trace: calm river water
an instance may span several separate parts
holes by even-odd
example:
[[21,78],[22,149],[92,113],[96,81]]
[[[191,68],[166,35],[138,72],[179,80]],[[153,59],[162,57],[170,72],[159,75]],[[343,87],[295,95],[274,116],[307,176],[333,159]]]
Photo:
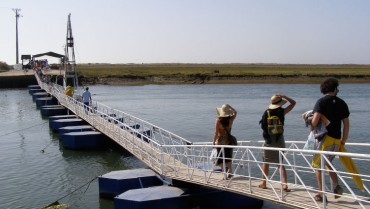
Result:
[[[42,117],[34,102],[26,89],[4,90],[3,88],[0,92],[0,144],[0,208],[4,209],[27,208],[40,208],[61,198],[97,176],[116,170],[145,167],[145,165],[135,158],[113,150],[101,151],[81,151],[65,150],[59,142],[58,135],[51,132],[48,125],[48,118]],[[271,95],[275,93],[284,93],[297,101],[297,105],[286,117],[285,140],[306,140],[308,132],[300,116],[302,112],[312,109],[315,102],[321,95],[318,84],[286,84],[282,85],[250,84],[234,85],[156,85],[134,86],[90,86],[93,99],[115,108],[131,114],[168,130],[191,141],[211,141],[214,129],[215,108],[227,102],[238,110],[238,115],[233,128],[234,135],[241,140],[261,140],[261,131],[258,124],[262,113],[268,105]],[[366,105],[370,104],[370,84],[341,84],[339,96],[345,100],[349,106],[351,114],[350,119],[351,126],[349,142],[367,142],[370,137],[369,127],[370,108]],[[97,181],[93,181],[88,187],[83,188],[64,198],[60,202],[67,203],[72,208],[88,208],[113,209],[113,201],[99,198]],[[277,208],[273,205],[266,204],[263,208]],[[368,150],[355,150],[364,153]]]

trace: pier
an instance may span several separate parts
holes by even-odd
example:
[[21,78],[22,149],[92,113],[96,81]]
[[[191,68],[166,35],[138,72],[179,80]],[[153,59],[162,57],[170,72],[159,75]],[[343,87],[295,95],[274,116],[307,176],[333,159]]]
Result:
[[[317,153],[351,157],[356,161],[369,162],[370,158],[369,154],[319,152],[311,150],[302,150],[304,141],[286,141],[287,148],[283,149],[262,147],[263,141],[239,141],[238,146],[233,146],[234,150],[232,162],[234,170],[232,179],[224,180],[227,174],[216,169],[209,157],[214,146],[210,143],[194,143],[175,134],[127,113],[108,107],[101,103],[94,101],[86,112],[82,103],[71,97],[65,95],[64,87],[53,83],[45,84],[36,76],[39,86],[58,100],[59,104],[66,108],[94,128],[107,136],[142,161],[156,173],[166,178],[177,180],[236,193],[246,196],[260,199],[293,208],[370,208],[369,193],[368,187],[370,179],[368,174],[356,174],[350,173],[334,165],[334,172],[338,173],[339,182],[346,191],[339,199],[335,199],[329,187],[323,187],[329,202],[317,202],[313,199],[318,190],[316,184],[312,185],[306,180],[308,176],[314,176],[315,169],[311,165],[312,155]],[[261,183],[262,168],[261,155],[264,149],[278,150],[283,161],[278,164],[286,166],[289,177],[294,180],[287,183],[292,192],[283,191],[277,168],[267,180],[268,189],[262,189],[257,186]],[[352,176],[357,176],[362,179],[364,191],[360,191],[353,183]],[[369,146],[368,144],[348,143],[345,146]],[[328,160],[322,154],[321,165]],[[223,149],[228,146],[219,146]],[[324,178],[324,185],[327,178]]]

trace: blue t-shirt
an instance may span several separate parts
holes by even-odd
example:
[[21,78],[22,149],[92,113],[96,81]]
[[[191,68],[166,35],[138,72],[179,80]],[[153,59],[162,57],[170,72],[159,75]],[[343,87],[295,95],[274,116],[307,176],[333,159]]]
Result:
[[85,103],[91,102],[90,101],[91,97],[91,93],[89,91],[84,91],[86,92],[83,92],[82,96],[84,104]]
[[326,95],[325,95],[317,101],[314,107],[313,112],[317,112],[327,117],[327,118],[330,122],[330,124],[326,127],[328,132],[327,134],[332,137],[337,139],[341,139],[341,126],[342,120],[349,117],[350,113],[347,105],[343,100],[336,96]]

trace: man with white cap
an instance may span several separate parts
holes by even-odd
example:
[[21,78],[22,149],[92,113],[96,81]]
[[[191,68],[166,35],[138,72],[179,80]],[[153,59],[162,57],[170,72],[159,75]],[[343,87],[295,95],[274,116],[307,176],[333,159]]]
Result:
[[[260,122],[261,126],[263,130],[263,137],[265,140],[264,147],[285,148],[284,131],[284,127],[285,115],[293,109],[296,103],[294,100],[285,95],[281,94],[276,94],[271,97],[270,104],[268,108],[264,113]],[[264,150],[263,162],[264,162],[262,167],[263,173],[262,178],[262,182],[259,186],[260,188],[265,189],[267,188],[266,183],[266,179],[268,175],[269,171],[269,163],[278,164],[279,170],[281,171],[283,186],[283,191],[289,192],[285,167],[280,165],[283,159],[279,160],[279,152],[271,150]],[[289,105],[285,108],[281,107],[289,101]]]

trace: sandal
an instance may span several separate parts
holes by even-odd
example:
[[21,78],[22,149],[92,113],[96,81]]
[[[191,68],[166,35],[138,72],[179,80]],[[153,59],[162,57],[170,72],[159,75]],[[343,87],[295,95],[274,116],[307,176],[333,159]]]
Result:
[[282,189],[286,192],[292,192],[290,191],[292,190],[287,187],[286,187]]
[[261,183],[258,187],[262,189],[266,189],[268,188],[264,185],[262,184]]
[[334,194],[337,194],[333,197],[336,199],[340,198],[343,193],[343,189],[339,186],[341,185],[337,185],[335,189],[334,190]]
[[316,194],[318,195],[315,195],[314,199],[316,200],[314,201],[320,202],[324,201],[323,200],[322,196],[320,194]]
[[[319,202],[323,202],[323,198],[320,194],[316,194],[314,198],[315,200],[315,201]],[[327,205],[328,203],[327,196],[326,198],[325,196],[326,200]]]

